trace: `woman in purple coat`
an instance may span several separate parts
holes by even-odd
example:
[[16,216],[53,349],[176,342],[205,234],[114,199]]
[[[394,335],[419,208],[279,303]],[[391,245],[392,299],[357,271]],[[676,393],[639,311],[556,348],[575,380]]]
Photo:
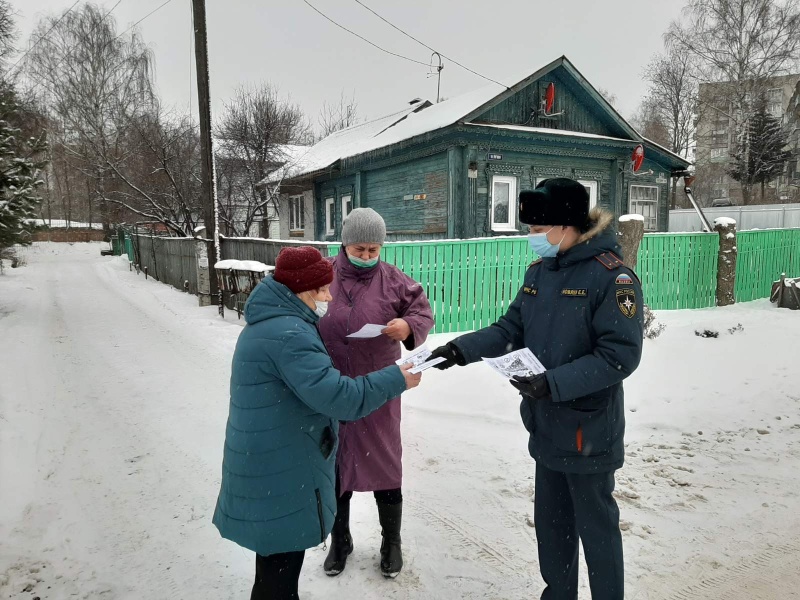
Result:
[[[349,377],[364,375],[392,364],[401,357],[400,341],[409,351],[423,344],[433,326],[431,307],[421,286],[394,266],[380,261],[380,252],[386,236],[385,224],[381,216],[371,208],[357,208],[345,219],[342,230],[342,250],[333,261],[335,277],[330,289],[333,298],[326,316],[319,323],[320,332],[336,368]],[[349,528],[350,502],[353,492],[374,492],[382,534],[380,568],[385,577],[396,577],[403,565],[401,549],[402,481],[401,405],[399,396],[362,420],[340,424],[337,460],[337,513],[332,532],[331,547],[324,564],[325,572],[332,577],[341,573],[354,547]],[[386,324],[381,336],[369,339],[353,339],[346,336],[361,329],[366,324]]]

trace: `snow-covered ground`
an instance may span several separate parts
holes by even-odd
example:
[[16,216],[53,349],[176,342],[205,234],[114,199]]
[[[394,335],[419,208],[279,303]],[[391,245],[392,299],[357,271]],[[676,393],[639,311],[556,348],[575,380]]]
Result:
[[[0,597],[34,599],[247,599],[253,573],[253,555],[220,538],[210,521],[219,483],[230,360],[240,325],[234,316],[219,320],[213,308],[197,309],[195,298],[129,272],[124,258],[100,258],[98,245],[42,244],[26,251],[28,264],[0,278]],[[797,365],[800,314],[757,302],[724,309],[658,313],[668,327],[659,339],[647,342],[642,366],[626,385],[628,456],[617,478],[626,550],[628,598],[640,600],[800,598],[800,369]],[[379,525],[371,494],[356,495],[353,518],[355,550],[344,575],[331,580],[322,573],[323,548],[308,551],[301,584],[303,599],[370,598],[535,598],[541,589],[531,516],[534,474],[514,390],[483,365],[426,374],[422,385],[404,398],[405,481],[404,550],[407,567],[397,580],[385,581],[378,572]],[[717,339],[694,336],[701,327],[720,331]],[[453,336],[434,336],[432,346]],[[582,598],[589,598],[584,576]]]

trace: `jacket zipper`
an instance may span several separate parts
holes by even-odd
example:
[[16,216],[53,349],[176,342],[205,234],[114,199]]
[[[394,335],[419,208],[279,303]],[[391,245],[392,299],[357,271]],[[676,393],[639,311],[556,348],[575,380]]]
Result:
[[323,543],[323,549],[327,550],[326,538],[325,534],[323,513],[321,497],[318,487],[315,491],[317,506],[318,515],[320,527],[321,543]]

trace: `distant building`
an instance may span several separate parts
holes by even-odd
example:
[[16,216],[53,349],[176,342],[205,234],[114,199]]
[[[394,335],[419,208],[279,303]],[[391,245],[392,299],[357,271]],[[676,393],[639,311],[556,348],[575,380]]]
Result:
[[281,145],[274,148],[273,155],[264,165],[265,172],[270,174],[267,180],[274,180],[273,185],[266,185],[262,182],[256,182],[255,189],[251,187],[251,175],[248,170],[252,165],[244,158],[218,152],[215,158],[216,166],[218,203],[226,214],[231,214],[230,224],[220,221],[220,232],[224,235],[233,235],[233,228],[242,236],[247,237],[279,238],[281,229],[281,217],[278,200],[280,184],[282,180],[301,156],[308,152],[309,146]]
[[[525,230],[516,218],[518,193],[549,177],[569,177],[580,181],[588,191],[592,205],[607,207],[617,216],[628,213],[643,214],[647,231],[667,231],[670,176],[682,172],[690,165],[685,159],[646,139],[626,122],[565,56],[504,86],[493,84],[437,104],[416,99],[393,114],[334,133],[310,148],[281,183],[281,237],[329,241],[340,239],[342,221],[354,207],[372,207],[386,219],[388,240],[416,240],[516,235]],[[631,154],[640,145],[644,150],[644,163],[636,173],[631,168]]]
[[[742,205],[742,186],[727,174],[731,155],[735,149],[737,132],[733,120],[737,109],[725,92],[731,85],[725,82],[701,84],[699,90],[700,106],[697,126],[695,162],[697,179],[692,187],[698,201],[705,206],[730,204]],[[769,112],[789,127],[790,105],[797,103],[800,74],[772,78],[766,85],[767,107]],[[767,185],[765,203],[780,203],[800,201],[797,185],[797,161],[787,165],[786,172]],[[795,145],[798,138],[795,130]]]

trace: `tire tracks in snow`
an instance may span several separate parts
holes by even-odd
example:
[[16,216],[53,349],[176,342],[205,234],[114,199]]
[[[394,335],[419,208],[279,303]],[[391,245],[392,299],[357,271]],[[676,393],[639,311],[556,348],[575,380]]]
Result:
[[800,542],[772,547],[755,555],[744,562],[713,577],[707,578],[665,597],[664,600],[773,600],[777,598],[800,598]]

